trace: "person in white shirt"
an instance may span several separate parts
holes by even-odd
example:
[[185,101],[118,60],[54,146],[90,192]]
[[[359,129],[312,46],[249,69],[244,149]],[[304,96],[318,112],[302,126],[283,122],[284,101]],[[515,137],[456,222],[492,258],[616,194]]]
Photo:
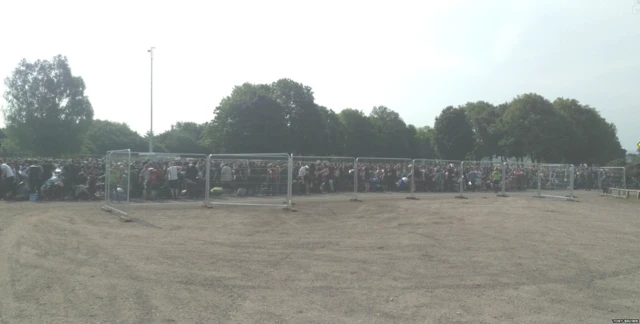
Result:
[[180,169],[180,167],[176,166],[175,163],[171,163],[171,165],[167,168],[168,182],[169,188],[171,192],[173,199],[177,200],[179,197],[179,176],[178,176]]
[[233,171],[231,167],[227,165],[223,165],[221,170],[221,174],[222,188],[226,191],[232,190],[231,189],[231,183],[233,179]]
[[307,165],[308,166],[303,166],[300,168],[298,176],[301,178],[305,186],[305,193],[308,194],[309,194],[310,186],[310,180],[308,174],[309,166]]
[[142,171],[139,176],[140,180],[143,185],[144,191],[143,191],[145,199],[148,199],[151,195],[151,191],[152,187],[150,182],[151,180],[151,172],[153,169],[149,163],[145,164]]
[[0,196],[0,200],[5,199],[7,194],[11,192],[11,197],[15,197],[16,193],[15,180],[15,174],[12,168],[5,163],[1,158],[0,160],[0,180],[3,180],[3,188],[2,193]]

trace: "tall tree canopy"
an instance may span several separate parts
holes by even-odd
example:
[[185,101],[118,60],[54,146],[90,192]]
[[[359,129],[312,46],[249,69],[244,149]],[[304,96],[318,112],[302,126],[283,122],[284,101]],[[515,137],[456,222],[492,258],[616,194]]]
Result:
[[575,129],[569,122],[565,115],[559,113],[548,100],[538,94],[525,94],[516,98],[509,104],[501,118],[502,137],[500,141],[502,148],[507,156],[519,158],[529,157],[534,160],[549,162],[563,162],[567,156],[563,156],[563,150],[571,144],[571,139],[575,137]]
[[429,126],[425,126],[417,129],[416,128],[415,141],[417,145],[416,152],[416,157],[426,159],[434,159],[438,157],[435,147],[433,138],[434,136],[434,130]]
[[341,156],[346,155],[344,139],[346,130],[344,125],[336,112],[323,106],[318,106],[323,119],[326,123],[327,126],[323,133],[324,142],[323,149],[319,153],[323,155],[330,155]]
[[475,145],[471,155],[477,160],[487,157],[491,157],[497,155],[502,155],[500,149],[499,143],[501,135],[497,129],[498,123],[502,114],[498,108],[489,103],[482,101],[470,102],[461,107],[465,112],[471,125],[473,132]]
[[377,140],[375,143],[376,147],[376,151],[380,152],[380,157],[409,157],[416,153],[410,151],[409,129],[398,113],[384,106],[378,106],[373,108],[370,114],[370,119],[373,125]]
[[[562,120],[567,120],[573,136],[563,152],[569,162],[576,164],[581,163],[590,163],[603,164],[612,160],[624,158],[626,151],[622,149],[617,134],[615,125],[609,123],[594,109],[588,106],[581,105],[577,100],[573,99],[558,98],[553,103],[554,108],[566,118]],[[601,148],[595,151],[594,148]]]
[[104,120],[94,120],[93,123],[86,136],[87,143],[85,145],[85,152],[91,154],[103,154],[109,150],[126,149],[143,152],[148,149],[148,145],[141,135],[130,129],[128,125],[124,123],[120,123]]
[[433,138],[437,153],[442,159],[457,160],[465,160],[468,154],[473,151],[474,145],[474,135],[472,127],[466,115],[465,111],[461,108],[456,108],[449,106],[444,109],[436,119],[433,134]]
[[84,143],[84,136],[92,122],[94,113],[90,102],[85,93],[85,84],[82,78],[72,74],[66,57],[58,55],[51,60],[38,60],[34,62],[21,61],[10,77],[6,78],[5,83],[6,89],[4,96],[7,104],[3,110],[6,125],[20,147],[43,156],[53,156],[80,152]]
[[227,153],[265,153],[284,152],[290,138],[288,130],[285,111],[280,103],[273,98],[270,87],[266,85],[255,85],[246,83],[241,86],[235,87],[231,95],[223,99],[219,106],[215,110],[215,118],[208,133],[208,137],[214,137],[207,142],[220,146]]
[[344,109],[339,113],[339,117],[345,128],[344,146],[345,152],[349,152],[349,156],[379,156],[384,153],[376,151],[380,146],[376,144],[377,138],[374,130],[374,126],[370,119],[360,110],[350,109]]
[[[214,110],[213,119],[200,122],[178,122],[168,130],[154,137],[154,151],[181,153],[261,153],[288,152],[300,155],[357,156],[462,160],[472,159],[477,160],[500,157],[559,163],[619,164],[626,160],[636,161],[637,155],[626,156],[618,138],[616,127],[604,119],[597,110],[570,98],[558,98],[552,102],[536,93],[523,94],[508,102],[496,105],[483,101],[469,102],[456,108],[448,105],[435,119],[434,126],[417,127],[406,123],[398,112],[386,106],[375,106],[368,115],[357,109],[334,110],[317,104],[312,87],[284,78],[268,84],[244,84],[234,87],[230,95],[222,99]],[[52,60],[22,61],[5,81],[6,89],[4,94],[7,104],[3,109],[6,125],[0,132],[0,154],[33,154],[43,156],[57,156],[78,153],[103,154],[108,150],[130,148],[135,151],[146,151],[150,133],[141,136],[125,124],[103,120],[93,121],[93,108],[84,93],[85,85],[81,77],[73,76],[66,57],[56,56]]]
[[328,122],[324,119],[321,111],[316,104],[312,89],[309,87],[289,79],[281,79],[271,84],[272,97],[284,108],[285,118],[288,126],[289,134],[288,150],[300,154],[313,154],[320,155],[324,150],[325,138],[317,135],[324,133]]

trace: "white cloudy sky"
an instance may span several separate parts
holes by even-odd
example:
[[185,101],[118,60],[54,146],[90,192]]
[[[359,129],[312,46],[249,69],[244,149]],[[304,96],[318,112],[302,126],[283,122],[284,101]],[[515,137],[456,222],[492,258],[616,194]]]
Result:
[[636,88],[640,79],[640,0],[403,1],[357,1],[353,0],[295,1],[291,0],[179,1],[113,0],[109,1],[33,0],[1,0],[0,5],[0,27],[3,45],[0,51],[0,77],[8,76],[22,57],[31,60],[62,54],[68,57],[74,73],[84,78],[97,118],[124,121],[141,134],[149,129],[149,46],[156,46],[154,74],[154,129],[157,133],[182,120],[201,122],[211,119],[214,108],[237,84],[269,82],[286,77],[313,87],[318,103],[339,111],[347,107],[361,109],[368,113],[374,105],[385,105],[399,112],[407,122],[420,126],[433,124],[434,118],[445,106],[480,100],[501,104],[524,92],[536,92],[552,100],[559,96],[575,98],[600,110],[604,117],[616,124],[624,148],[634,150],[640,138],[640,92]]

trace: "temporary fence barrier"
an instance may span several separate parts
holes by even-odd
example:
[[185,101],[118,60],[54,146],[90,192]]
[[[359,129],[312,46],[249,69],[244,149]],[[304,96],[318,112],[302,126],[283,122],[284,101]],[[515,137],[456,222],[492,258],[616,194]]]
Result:
[[399,193],[407,193],[406,199],[416,199],[414,192],[415,185],[414,183],[414,176],[413,160],[407,158],[403,159],[368,157],[359,157],[355,159],[356,169],[354,176],[354,195],[355,199],[365,194],[377,192],[381,192],[394,194]]
[[625,191],[615,190],[618,189],[626,189],[626,172],[624,167],[599,167],[597,175],[598,175],[598,186],[601,191],[601,196],[609,196],[622,198],[626,198],[627,195]]
[[599,172],[601,172],[600,168],[596,166],[588,166],[583,164],[575,167],[575,175],[574,186],[576,190],[584,190],[588,191],[600,189],[599,178]]
[[538,164],[535,164],[527,162],[507,162],[507,171],[505,176],[504,176],[506,191],[511,191],[513,192],[518,191],[537,190],[537,172]]
[[415,159],[412,163],[415,175],[414,180],[415,194],[431,193],[454,192],[459,192],[459,179],[458,175],[461,174],[461,161],[426,159]]
[[205,202],[208,200],[207,166],[206,161],[208,155],[202,154],[178,153],[132,153],[132,165],[131,202],[148,204],[157,203],[181,203],[194,202],[206,206]]
[[286,153],[274,153],[248,154],[212,154],[207,157],[207,163],[209,172],[207,177],[210,181],[210,194],[205,202],[207,206],[220,205],[234,205],[280,207],[294,211],[292,200],[293,166],[292,156]]
[[104,197],[104,204],[102,209],[109,212],[117,212],[121,218],[126,221],[130,221],[127,205],[129,205],[130,197],[130,189],[131,153],[130,149],[108,151],[105,158]]
[[458,189],[459,193],[454,197],[457,199],[468,199],[464,194],[464,177],[462,174],[465,169],[465,163],[463,160],[460,164],[459,173],[455,175],[455,179],[458,185]]
[[538,180],[537,185],[537,194],[533,197],[542,198],[557,198],[572,201],[576,198],[574,195],[574,190],[575,170],[573,165],[565,164],[538,164],[538,171],[537,176]]
[[499,193],[496,195],[499,197],[509,197],[507,194],[507,185],[511,188],[516,184],[517,176],[514,172],[516,170],[510,170],[507,162],[503,162],[501,168],[501,179],[500,184],[501,188]]
[[207,172],[206,155],[202,154],[172,153],[151,153],[133,152],[127,150],[108,152],[105,164],[107,169],[105,178],[106,190],[105,200],[109,209],[117,211],[125,216],[129,216],[132,207],[174,204],[183,204],[196,203],[206,207],[209,192],[208,187],[208,182],[205,176]]
[[308,199],[315,197],[326,199],[347,197],[351,200],[356,200],[357,198],[354,188],[356,183],[355,158],[351,157],[319,156],[298,156],[292,155],[293,168],[292,191],[292,197]]
[[[460,173],[457,178],[460,184],[460,188],[458,188],[460,195],[464,195],[464,193],[477,192],[484,192],[493,191],[498,192],[500,188],[494,188],[494,183],[491,178],[496,168],[500,168],[500,163],[495,163],[491,161],[462,161],[461,166]],[[503,175],[505,173],[501,171]]]

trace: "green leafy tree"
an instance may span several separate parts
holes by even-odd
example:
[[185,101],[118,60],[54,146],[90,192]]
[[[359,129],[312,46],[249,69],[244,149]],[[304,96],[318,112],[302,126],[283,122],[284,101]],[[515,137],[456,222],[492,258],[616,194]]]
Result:
[[324,134],[324,150],[317,153],[325,155],[343,156],[348,154],[345,150],[344,144],[345,134],[345,127],[338,115],[334,111],[323,106],[318,107],[327,125]]
[[255,85],[247,83],[234,88],[231,95],[223,99],[214,112],[215,116],[206,135],[205,142],[210,143],[216,142],[226,153],[246,153],[250,152],[261,153],[275,153],[284,152],[287,144],[288,132],[285,116],[285,110],[279,102],[273,99],[270,87],[265,85]]
[[309,87],[289,79],[280,79],[271,85],[273,98],[284,108],[286,124],[289,131],[289,150],[295,153],[304,154],[320,154],[319,152],[325,151],[323,145],[324,139],[323,135],[328,125],[315,101],[312,89]]
[[437,153],[434,144],[434,130],[429,126],[423,126],[425,127],[418,128],[415,136],[416,140],[417,150],[417,157],[423,159],[437,159]]
[[406,126],[406,128],[409,153],[408,157],[413,158],[420,158],[423,156],[420,151],[420,147],[418,137],[418,130],[414,125],[410,124]]
[[33,156],[33,153],[26,151],[22,150],[13,140],[9,139],[5,139],[2,143],[2,146],[0,146],[0,156],[26,157]]
[[87,153],[92,154],[106,154],[107,150],[130,149],[135,152],[144,152],[148,150],[148,143],[136,132],[132,130],[127,124],[123,123],[114,122],[106,120],[94,120],[92,125],[87,133],[86,137],[87,143],[86,142]]
[[197,153],[201,154],[210,153],[208,148],[204,145],[205,141],[203,141],[209,123],[199,124],[192,122],[177,122],[176,124],[172,125],[170,130],[160,134],[155,137],[155,142],[165,148],[168,152],[177,153]]
[[535,161],[552,162],[565,162],[566,158],[564,154],[571,144],[571,140],[575,137],[576,127],[566,117],[558,112],[548,100],[538,94],[525,94],[516,98],[510,102],[501,119],[502,138],[499,143],[508,157],[523,158],[528,157]]
[[581,105],[577,100],[573,99],[558,98],[553,103],[554,108],[568,120],[573,130],[572,137],[569,144],[564,151],[564,157],[569,162],[574,164],[585,163],[590,163],[603,164],[608,161],[624,158],[626,152],[622,148],[614,125],[609,123],[593,108]]
[[7,137],[4,130],[2,129],[0,129],[0,149],[2,146],[2,140],[3,140]]
[[376,133],[375,151],[382,157],[402,157],[406,158],[412,156],[413,152],[410,152],[409,133],[407,126],[398,113],[384,106],[377,106],[372,109],[369,117]]
[[57,55],[51,61],[39,60],[32,62],[22,60],[10,76],[5,81],[6,90],[4,95],[7,105],[3,110],[7,127],[15,137],[17,144],[21,147],[42,156],[55,156],[80,152],[84,143],[84,138],[93,119],[93,109],[89,100],[85,93],[85,84],[82,78],[72,74],[66,57]]
[[470,102],[462,107],[470,122],[474,133],[474,141],[475,145],[472,154],[475,160],[480,160],[484,158],[491,158],[496,155],[501,155],[500,148],[498,144],[500,139],[501,134],[497,131],[496,126],[499,122],[501,117],[501,111],[496,107],[489,103],[482,101]]
[[625,167],[625,172],[628,180],[626,185],[630,185],[634,183],[634,181],[640,181],[640,162],[630,164]]
[[202,138],[207,126],[207,123],[200,124],[193,122],[178,122],[171,126],[171,131],[179,131],[186,134],[195,140],[199,142]]
[[468,154],[472,152],[474,148],[474,135],[472,127],[466,115],[465,111],[461,108],[456,108],[449,106],[444,109],[435,121],[433,136],[435,147],[439,157],[443,159],[452,160],[464,160]]
[[376,148],[375,143],[378,139],[374,130],[374,126],[369,118],[362,112],[362,111],[348,108],[341,111],[338,115],[344,126],[345,132],[344,144],[345,152],[348,152],[349,156],[361,157],[374,156],[379,156],[379,152],[374,151]]
[[[158,153],[171,153],[166,148],[163,143],[159,142],[157,137],[158,135],[157,134],[153,136],[153,152]],[[142,138],[143,138],[144,147],[139,151],[141,152],[148,152],[149,148],[149,139],[151,135],[151,131],[147,131]]]
[[187,131],[181,130],[178,128],[174,128],[155,137],[157,143],[162,145],[168,152],[177,153],[186,153],[203,154],[209,151],[205,148],[194,134]]
[[628,164],[627,163],[626,159],[622,158],[621,159],[617,159],[607,162],[605,165],[609,167],[624,167]]

